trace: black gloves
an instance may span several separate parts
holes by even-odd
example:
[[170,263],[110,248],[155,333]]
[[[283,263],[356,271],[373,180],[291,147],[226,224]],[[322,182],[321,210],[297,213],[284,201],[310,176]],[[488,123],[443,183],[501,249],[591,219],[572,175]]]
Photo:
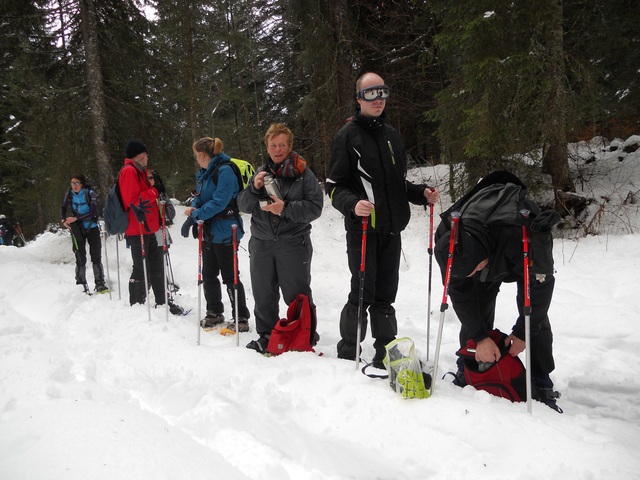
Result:
[[151,212],[151,206],[149,200],[142,200],[138,206],[136,206],[131,202],[130,207],[134,212],[135,216],[139,223],[142,223],[146,221],[146,215]]
[[191,216],[188,216],[181,228],[181,234],[184,238],[188,238],[190,229],[195,225],[196,225],[196,223],[192,218]]

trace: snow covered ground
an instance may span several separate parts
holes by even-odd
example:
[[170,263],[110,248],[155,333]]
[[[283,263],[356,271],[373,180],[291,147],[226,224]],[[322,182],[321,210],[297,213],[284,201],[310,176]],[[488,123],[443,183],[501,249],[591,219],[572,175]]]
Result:
[[[146,306],[129,307],[126,285],[132,259],[120,242],[121,300],[118,296],[115,237],[107,239],[112,295],[87,296],[75,285],[71,240],[62,234],[45,233],[24,248],[0,247],[0,479],[254,479],[258,480],[435,479],[636,479],[640,473],[640,383],[638,365],[640,356],[639,299],[640,244],[638,204],[621,205],[628,191],[639,192],[640,153],[625,154],[623,160],[596,143],[571,146],[577,152],[596,152],[596,161],[578,166],[593,173],[583,191],[597,200],[602,194],[613,197],[603,215],[601,236],[557,239],[554,250],[557,273],[556,290],[550,314],[555,336],[556,371],[551,375],[561,393],[562,415],[537,402],[529,416],[525,404],[513,404],[468,387],[461,389],[441,380],[433,397],[422,400],[403,400],[390,389],[388,382],[364,377],[351,362],[336,359],[339,313],[345,301],[349,282],[342,218],[328,203],[313,229],[314,256],[312,285],[319,316],[319,353],[290,353],[267,359],[244,347],[256,334],[241,334],[239,348],[235,338],[205,332],[197,347],[197,241],[179,236],[179,226],[172,227],[171,261],[180,290],[177,303],[194,309],[189,316],[165,318],[165,309],[154,309],[149,323]],[[428,282],[428,215],[414,207],[412,220],[403,237],[404,252],[397,307],[400,335],[412,338],[425,361]],[[454,367],[459,322],[450,308],[445,315],[439,375]],[[499,298],[496,326],[508,331],[516,315],[515,290],[506,284]],[[433,360],[442,291],[434,260],[430,353]],[[444,188],[447,169],[441,166],[412,172],[415,178],[433,178]],[[240,270],[252,306],[247,250],[240,248]],[[371,338],[363,344],[363,358],[373,357]],[[447,198],[436,212],[447,207]]]

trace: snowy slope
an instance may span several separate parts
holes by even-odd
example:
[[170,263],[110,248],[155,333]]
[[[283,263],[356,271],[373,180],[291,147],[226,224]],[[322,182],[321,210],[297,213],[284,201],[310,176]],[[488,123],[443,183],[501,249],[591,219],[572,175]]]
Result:
[[[353,363],[336,359],[339,313],[345,301],[349,282],[342,218],[328,203],[313,229],[314,259],[312,284],[319,317],[319,353],[290,353],[267,359],[243,347],[256,333],[241,334],[239,349],[234,337],[203,333],[201,345],[196,347],[197,297],[197,244],[179,236],[179,226],[172,227],[171,257],[176,280],[181,286],[178,303],[195,309],[189,316],[165,318],[165,309],[154,309],[149,323],[146,306],[129,307],[126,286],[131,260],[121,241],[118,247],[123,299],[118,299],[115,238],[107,239],[112,295],[85,296],[75,284],[70,239],[61,234],[45,233],[22,249],[0,246],[0,479],[330,479],[534,479],[635,479],[639,476],[640,414],[638,370],[640,331],[636,326],[639,306],[638,205],[616,205],[617,216],[628,219],[628,228],[612,221],[603,235],[557,240],[554,249],[557,272],[556,290],[550,314],[555,336],[556,371],[551,375],[562,395],[563,416],[536,402],[531,416],[523,404],[513,404],[468,387],[462,390],[442,380],[433,398],[406,401],[396,396],[386,381],[372,380],[357,372]],[[404,254],[397,305],[400,335],[412,338],[425,361],[428,282],[428,217],[422,208],[414,208],[412,220],[403,237]],[[597,148],[598,158],[589,188],[596,199],[601,192],[638,188],[640,169],[638,154],[628,154],[622,162]],[[446,311],[439,375],[454,368],[458,322],[451,308]],[[515,289],[505,284],[497,306],[497,326],[508,331],[516,315]],[[442,291],[434,260],[430,351],[433,358]],[[434,178],[444,187],[446,167],[411,172],[414,178]],[[252,306],[247,251],[240,249],[240,270]],[[370,337],[363,345],[364,359],[374,355]]]

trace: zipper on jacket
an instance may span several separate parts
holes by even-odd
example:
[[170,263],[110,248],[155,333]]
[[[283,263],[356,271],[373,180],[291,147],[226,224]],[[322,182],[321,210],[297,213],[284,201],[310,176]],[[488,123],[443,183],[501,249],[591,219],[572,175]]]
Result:
[[390,141],[387,141],[391,156],[392,164],[395,165],[395,158],[393,149],[392,145]]

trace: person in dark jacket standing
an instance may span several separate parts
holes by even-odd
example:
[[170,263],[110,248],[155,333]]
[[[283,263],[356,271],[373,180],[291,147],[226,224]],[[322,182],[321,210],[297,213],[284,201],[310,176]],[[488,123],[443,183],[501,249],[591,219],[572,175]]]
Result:
[[4,214],[0,214],[0,245],[4,245],[9,246],[13,245],[13,240],[16,233],[16,229],[12,223],[8,220]]
[[297,294],[306,294],[314,311],[311,288],[311,261],[313,252],[310,233],[312,221],[320,217],[323,205],[323,192],[315,175],[307,166],[306,161],[293,150],[293,133],[284,124],[271,124],[265,136],[265,142],[270,159],[266,164],[258,169],[246,188],[238,195],[238,203],[241,211],[251,213],[251,238],[249,242],[251,282],[254,296],[256,328],[259,338],[246,345],[262,354],[266,351],[270,335],[280,317],[279,310],[280,289],[287,306],[293,301]]
[[[156,305],[165,305],[165,299],[162,249],[158,246],[156,234],[160,227],[160,212],[158,206],[158,191],[149,183],[147,166],[148,160],[148,150],[144,144],[136,140],[132,140],[127,143],[125,151],[126,157],[124,161],[124,165],[119,174],[118,181],[123,204],[129,208],[129,224],[125,234],[127,243],[130,247],[133,263],[133,268],[129,283],[130,304],[145,303],[148,293],[145,288],[143,255],[142,248],[144,241],[144,246],[149,284],[154,293]],[[184,310],[170,302],[170,311],[175,314],[179,314]]]
[[[367,308],[371,318],[371,327],[375,350],[373,365],[382,369],[386,345],[397,336],[397,322],[393,305],[398,288],[401,247],[401,234],[410,219],[409,202],[419,205],[438,202],[439,193],[436,189],[423,185],[415,185],[406,180],[405,150],[398,132],[385,122],[384,108],[391,91],[379,75],[369,72],[361,76],[356,83],[356,96],[359,107],[355,115],[336,135],[333,141],[330,166],[326,186],[332,205],[345,216],[348,261],[351,274],[351,290],[340,317],[340,333],[342,337],[337,346],[338,358],[355,359],[357,343],[362,341],[366,334]],[[362,217],[369,217],[365,266],[364,309],[361,339],[357,339],[359,292],[359,274],[361,258]]]
[[[449,249],[452,211],[461,213],[455,249],[453,255],[448,291],[454,309],[461,323],[459,338],[461,348],[470,338],[476,342],[476,361],[493,363],[501,358],[500,350],[488,334],[494,327],[496,300],[502,283],[517,282],[517,301],[519,314],[505,343],[509,348],[508,354],[515,356],[525,350],[524,283],[523,224],[528,225],[529,245],[529,266],[531,314],[531,370],[533,397],[560,411],[556,404],[557,393],[549,376],[555,367],[552,349],[553,336],[548,315],[555,284],[554,272],[552,227],[560,221],[560,216],[553,211],[540,212],[536,204],[525,197],[526,187],[517,177],[508,172],[493,172],[480,181],[472,190],[441,215],[442,221],[436,232],[434,253],[444,280]],[[458,370],[453,383],[460,386],[465,386],[462,358],[458,360]],[[526,219],[521,210],[528,212]]]
[[[97,209],[97,200],[95,192],[87,186],[85,176],[81,174],[74,174],[70,180],[71,188],[66,194],[63,200],[60,213],[61,223],[71,232],[72,242],[72,248],[76,258],[75,277],[77,285],[82,285],[87,293],[89,293],[88,283],[86,279],[86,265],[87,259],[86,246],[88,242],[95,284],[95,293],[102,293],[108,292],[104,277],[104,272],[101,260],[101,236],[97,221],[98,216]],[[69,210],[72,215],[67,215]]]
[[[237,206],[237,196],[240,189],[238,179],[232,167],[230,157],[223,152],[223,142],[218,138],[204,137],[193,143],[194,156],[200,168],[195,176],[197,184],[193,201],[184,213],[194,225],[200,220],[205,221],[204,227],[208,230],[203,234],[202,263],[203,286],[206,302],[206,317],[200,321],[203,329],[212,329],[225,321],[221,287],[218,277],[220,275],[227,290],[232,308],[232,315],[235,320],[237,308],[239,332],[248,332],[250,313],[246,303],[245,289],[242,282],[238,279],[238,305],[235,304],[234,275],[233,225],[237,224],[237,240],[240,241],[244,234],[243,225]],[[230,322],[228,327],[235,328],[235,322]],[[184,229],[183,235],[188,236],[188,229]]]

